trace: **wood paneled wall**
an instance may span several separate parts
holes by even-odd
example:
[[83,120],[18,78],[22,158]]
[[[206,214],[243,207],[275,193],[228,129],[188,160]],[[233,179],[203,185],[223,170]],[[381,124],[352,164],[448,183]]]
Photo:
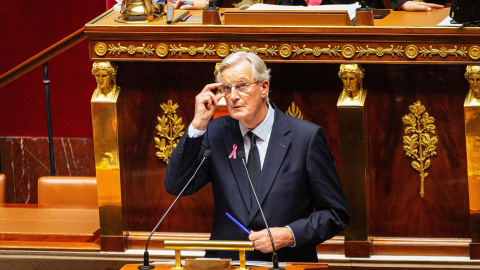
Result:
[[[463,112],[463,102],[468,89],[468,82],[464,79],[465,65],[363,65],[365,72],[364,87],[368,90],[367,101],[370,194],[370,235],[382,237],[419,237],[468,238],[470,234]],[[124,96],[124,125],[121,129],[123,136],[123,184],[124,222],[127,231],[149,231],[153,228],[175,198],[164,191],[163,180],[166,164],[155,156],[156,117],[164,114],[159,105],[170,100],[179,105],[177,113],[188,127],[194,112],[193,102],[196,94],[208,83],[213,81],[214,63],[156,63],[120,62],[117,79]],[[291,64],[267,63],[272,71],[270,99],[285,112],[294,101],[302,112],[304,119],[325,127],[329,146],[339,168],[338,130],[336,104],[342,85],[338,75],[339,64]],[[428,113],[435,118],[437,145],[437,156],[431,158],[432,164],[425,182],[425,199],[420,198],[420,176],[411,166],[411,159],[405,156],[403,148],[404,125],[401,118],[410,112],[408,107],[418,100],[422,101]],[[208,185],[197,194],[180,199],[158,230],[166,232],[209,232],[212,223],[213,203],[211,191]]]

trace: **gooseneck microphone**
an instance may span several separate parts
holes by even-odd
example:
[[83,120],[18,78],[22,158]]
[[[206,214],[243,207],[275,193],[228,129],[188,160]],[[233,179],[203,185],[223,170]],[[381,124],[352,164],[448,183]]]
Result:
[[270,230],[269,228],[265,217],[261,206],[252,183],[246,164],[245,159],[245,155],[243,151],[239,151],[238,154],[239,158],[242,159],[243,164],[246,170],[247,175],[248,179],[250,185],[257,203],[262,216],[269,236],[271,241],[273,251],[272,254],[272,259],[273,267],[268,270],[286,270],[283,268],[279,267],[278,254],[277,256],[276,250],[274,245],[274,241]]
[[193,179],[196,175],[203,162],[210,157],[212,150],[208,149],[203,153],[203,158],[198,166],[195,171],[193,175],[184,187],[177,196],[176,198],[165,213],[158,223],[152,231],[147,240],[145,249],[144,254],[144,265],[138,267],[138,269],[143,270],[153,269],[156,267],[154,266],[149,264],[149,257],[148,248],[149,242],[154,233],[160,225],[164,219],[171,209],[175,204],[180,197]]

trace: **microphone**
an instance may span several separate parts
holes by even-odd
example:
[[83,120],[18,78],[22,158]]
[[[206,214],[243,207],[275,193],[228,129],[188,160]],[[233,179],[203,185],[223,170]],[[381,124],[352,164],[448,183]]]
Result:
[[193,175],[184,187],[170,206],[158,223],[152,231],[148,238],[146,243],[146,247],[144,253],[144,265],[138,267],[138,269],[143,270],[155,269],[155,266],[149,264],[149,257],[148,248],[149,242],[154,233],[162,222],[171,209],[183,193],[193,179],[197,173],[203,162],[211,156],[211,151],[212,150],[208,149],[204,152],[202,161],[201,162],[196,169]]
[[237,154],[242,161],[247,173],[248,180],[252,190],[257,203],[262,216],[269,236],[271,241],[273,251],[272,254],[272,259],[273,267],[268,270],[286,270],[283,268],[279,267],[278,256],[274,245],[274,241],[270,230],[265,217],[261,206],[257,196],[251,180],[248,171],[245,161],[245,155],[243,151],[239,151]]

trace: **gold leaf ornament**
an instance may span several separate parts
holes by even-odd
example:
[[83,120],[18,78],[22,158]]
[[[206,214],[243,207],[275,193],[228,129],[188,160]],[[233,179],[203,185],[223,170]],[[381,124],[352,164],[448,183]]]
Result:
[[403,136],[403,140],[404,144],[403,148],[407,157],[413,158],[412,165],[413,169],[420,174],[421,182],[420,195],[423,199],[425,194],[424,187],[425,178],[429,175],[424,171],[431,167],[431,160],[430,158],[437,155],[436,150],[436,145],[438,142],[437,136],[432,136],[435,132],[436,128],[434,124],[435,119],[429,115],[429,114],[419,100],[412,105],[409,106],[410,113],[402,118],[403,123],[408,126],[405,129],[405,136]]
[[294,102],[293,101],[291,107],[288,108],[286,114],[289,115],[296,117],[300,119],[303,119],[303,116],[300,109],[297,107],[296,106]]
[[184,133],[185,126],[184,126],[182,118],[176,115],[176,111],[180,105],[176,104],[173,104],[172,100],[169,100],[166,105],[165,103],[160,105],[164,112],[164,116],[157,116],[158,125],[156,127],[158,137],[153,137],[156,144],[155,147],[159,150],[155,154],[158,158],[164,161],[168,164],[169,158],[171,154],[177,145],[178,142]]

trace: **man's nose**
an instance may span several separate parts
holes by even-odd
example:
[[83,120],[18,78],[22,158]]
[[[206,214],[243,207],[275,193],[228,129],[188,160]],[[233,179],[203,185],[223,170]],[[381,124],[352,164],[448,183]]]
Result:
[[231,94],[230,93],[230,98],[235,100],[239,98],[238,91],[237,92],[236,88],[232,87]]

